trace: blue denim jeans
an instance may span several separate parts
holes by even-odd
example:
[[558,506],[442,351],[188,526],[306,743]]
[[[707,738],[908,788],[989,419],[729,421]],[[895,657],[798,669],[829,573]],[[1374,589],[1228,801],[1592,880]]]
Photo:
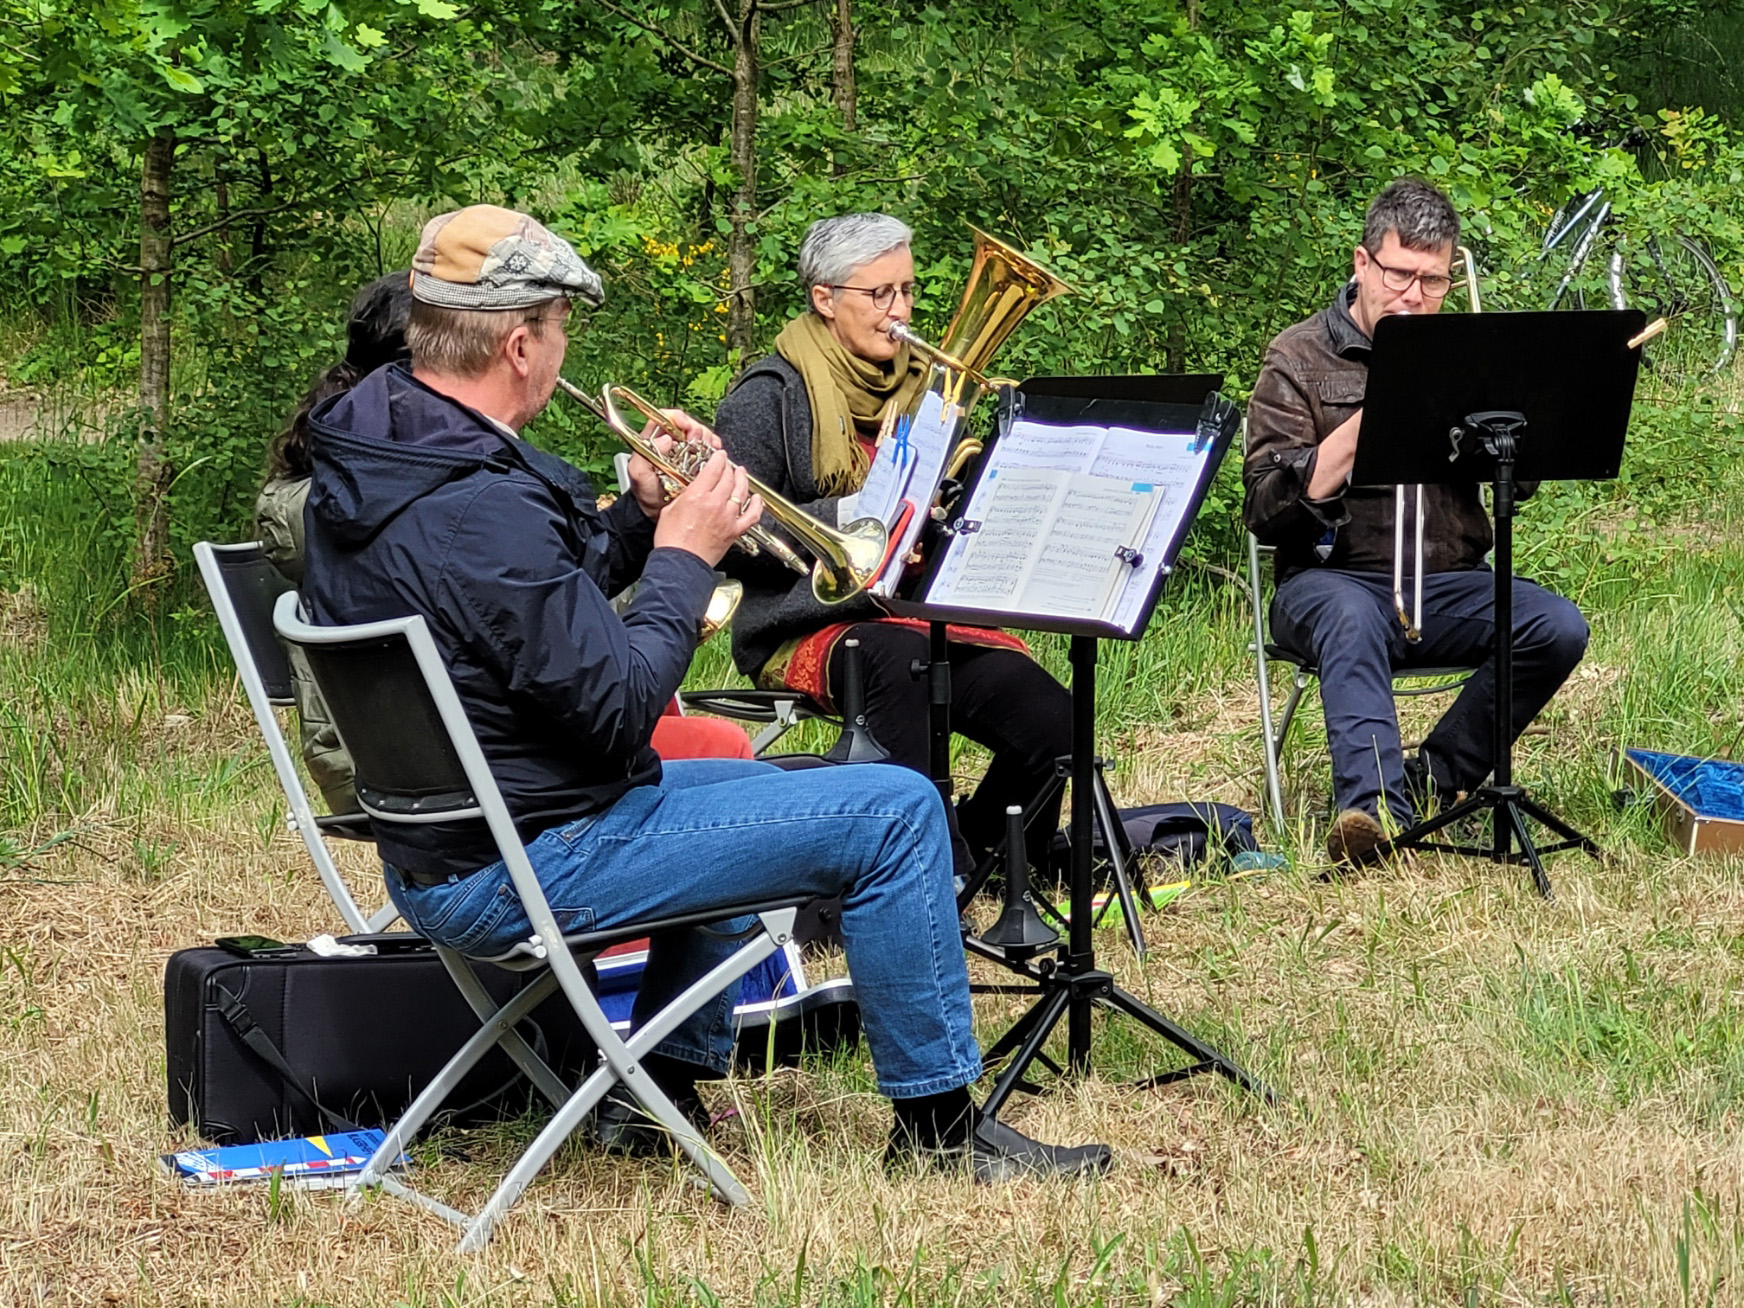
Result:
[[[526,849],[559,924],[567,931],[598,929],[786,894],[844,895],[841,928],[880,1091],[893,1099],[932,1094],[969,1084],[981,1074],[980,1054],[972,1034],[968,981],[951,878],[952,862],[943,804],[933,784],[907,769],[870,764],[788,771],[743,760],[688,760],[665,763],[661,783],[631,790],[607,811],[540,834]],[[418,933],[467,953],[503,953],[532,930],[500,861],[443,885],[420,887],[387,868],[389,896]],[[638,1025],[741,943],[692,929],[655,938],[631,1022]],[[677,1029],[656,1051],[718,1072],[727,1069],[737,985]],[[716,930],[744,929],[755,920],[729,919]]]
[[[1495,763],[1494,575],[1489,569],[1431,574],[1424,577],[1422,641],[1409,643],[1395,614],[1391,577],[1313,568],[1289,578],[1277,590],[1271,605],[1272,640],[1317,665],[1332,765],[1335,809],[1360,809],[1378,817],[1384,801],[1401,826],[1412,823],[1391,677],[1414,667],[1473,666],[1477,669],[1423,743],[1421,754],[1439,790],[1447,795],[1481,786]],[[1512,729],[1515,739],[1545,706],[1585,653],[1589,628],[1574,603],[1516,576],[1512,594],[1514,631]]]

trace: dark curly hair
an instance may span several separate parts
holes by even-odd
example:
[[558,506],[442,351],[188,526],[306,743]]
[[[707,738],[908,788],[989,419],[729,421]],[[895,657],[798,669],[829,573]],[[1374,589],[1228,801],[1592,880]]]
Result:
[[311,471],[307,440],[307,419],[315,407],[332,397],[343,393],[381,365],[410,357],[404,336],[412,303],[408,270],[385,275],[360,289],[353,301],[347,324],[347,349],[344,357],[318,377],[300,402],[285,428],[274,437],[267,454],[267,475],[270,480],[305,478]]

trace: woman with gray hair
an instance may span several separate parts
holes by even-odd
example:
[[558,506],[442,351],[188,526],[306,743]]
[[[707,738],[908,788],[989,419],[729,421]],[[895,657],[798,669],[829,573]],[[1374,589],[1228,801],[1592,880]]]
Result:
[[[885,418],[908,410],[927,383],[927,362],[888,335],[891,324],[910,320],[916,292],[910,227],[888,214],[862,213],[821,220],[807,230],[797,262],[809,309],[782,328],[771,354],[743,372],[717,410],[714,426],[730,456],[752,475],[827,524],[850,523]],[[925,773],[930,759],[926,683],[910,670],[929,653],[925,623],[885,616],[866,596],[832,607],[817,602],[805,580],[765,558],[733,562],[746,590],[733,624],[733,656],[739,670],[765,688],[798,690],[831,705],[843,677],[842,637],[860,641],[869,728],[894,761]],[[960,876],[1002,838],[1007,805],[1027,805],[1053,776],[1055,759],[1070,753],[1070,695],[1033,659],[1022,641],[1007,632],[951,626],[952,727],[992,751],[992,762],[976,791],[957,808],[961,834],[955,849]],[[1028,847],[1031,865],[1044,867],[1060,810],[1058,795],[1030,826]]]

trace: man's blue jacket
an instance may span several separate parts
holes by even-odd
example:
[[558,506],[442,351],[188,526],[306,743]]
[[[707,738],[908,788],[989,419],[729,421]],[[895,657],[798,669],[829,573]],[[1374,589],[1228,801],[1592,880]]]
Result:
[[[632,787],[658,782],[661,764],[649,744],[654,725],[685,675],[715,578],[711,567],[687,550],[653,548],[653,525],[630,495],[601,513],[586,476],[566,462],[510,436],[491,421],[417,381],[406,365],[393,363],[316,410],[310,421],[313,474],[305,516],[307,555],[302,594],[315,623],[346,624],[417,614],[424,615],[523,839],[606,808]],[[498,858],[483,822],[377,827],[383,860],[422,877],[468,874]],[[606,599],[641,574],[643,584],[621,619]]]

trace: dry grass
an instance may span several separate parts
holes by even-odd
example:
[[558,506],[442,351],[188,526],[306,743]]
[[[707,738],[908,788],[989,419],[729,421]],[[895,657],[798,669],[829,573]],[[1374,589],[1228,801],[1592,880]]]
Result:
[[[533,1188],[483,1256],[457,1260],[449,1228],[406,1205],[300,1193],[276,1211],[263,1188],[191,1194],[159,1176],[155,1155],[188,1140],[164,1127],[161,971],[173,949],[243,928],[297,938],[335,926],[296,847],[279,829],[268,775],[233,771],[254,749],[247,716],[223,686],[206,703],[167,706],[143,677],[66,729],[109,740],[127,723],[134,743],[109,755],[114,805],[86,814],[76,839],[0,872],[0,1129],[8,1165],[0,1222],[0,1299],[25,1304],[424,1304],[668,1302],[871,1303],[1454,1302],[1678,1303],[1688,1282],[1697,1301],[1736,1302],[1744,1258],[1736,1201],[1744,1186],[1738,1115],[1744,1072],[1733,1003],[1744,887],[1738,862],[1675,862],[1630,838],[1614,867],[1557,859],[1558,903],[1540,904],[1520,874],[1451,859],[1335,883],[1303,871],[1198,891],[1149,924],[1154,953],[1142,968],[1109,932],[1103,957],[1133,990],[1223,1046],[1284,1093],[1276,1109],[1206,1077],[1170,1090],[1135,1093],[1114,1081],[1160,1056],[1123,1027],[1100,1032],[1097,1078],[1019,1105],[1016,1122],[1042,1136],[1112,1140],[1120,1163],[1105,1183],[976,1189],[956,1180],[885,1177],[875,1161],[887,1119],[859,1060],[718,1087],[741,1111],[723,1147],[756,1196],[745,1211],[722,1210],[671,1168],[606,1161],[572,1146]],[[1122,802],[1210,792],[1253,806],[1251,707],[1233,685],[1123,742]],[[450,1199],[478,1202],[524,1126],[470,1136],[471,1163],[437,1162],[422,1181]],[[1618,685],[1600,661],[1553,719],[1561,738]],[[983,1000],[982,1031],[1001,1030],[1017,1002]]]

